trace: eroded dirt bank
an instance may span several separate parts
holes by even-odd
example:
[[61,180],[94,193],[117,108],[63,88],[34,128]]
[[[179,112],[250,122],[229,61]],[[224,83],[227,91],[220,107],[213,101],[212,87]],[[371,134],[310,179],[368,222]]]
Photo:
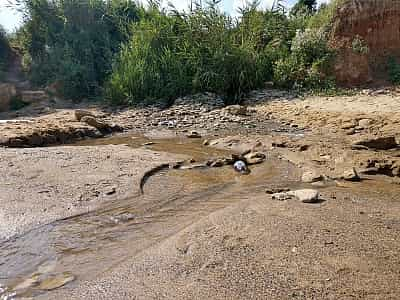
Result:
[[[396,196],[400,193],[397,137],[399,128],[398,97],[394,91],[370,91],[350,97],[318,98],[297,98],[280,91],[262,91],[253,94],[244,107],[223,108],[216,102],[196,104],[192,110],[182,102],[166,110],[157,108],[121,110],[101,117],[101,121],[114,122],[136,134],[147,132],[152,141],[140,149],[133,149],[134,140],[121,137],[90,142],[84,146],[24,149],[2,149],[3,178],[21,188],[12,190],[6,185],[1,193],[5,199],[12,199],[21,205],[18,214],[39,216],[46,222],[59,218],[67,207],[80,202],[82,194],[87,195],[84,202],[100,204],[92,215],[86,215],[53,225],[38,235],[45,237],[48,248],[56,252],[65,244],[70,247],[68,254],[57,254],[51,261],[49,292],[28,294],[43,299],[205,299],[399,299],[400,202]],[[196,164],[213,157],[223,157],[233,152],[239,153],[249,149],[266,154],[266,163],[251,166],[252,174],[240,177],[230,166],[172,171],[155,176],[145,189],[145,197],[126,202],[120,200],[132,191],[129,186],[146,169],[159,163],[184,159]],[[277,201],[269,192],[286,188],[292,189],[311,188],[320,191],[320,202],[307,204],[291,199]],[[44,269],[42,261],[31,277],[18,278],[18,283],[41,288],[45,274],[38,274]],[[114,203],[129,203],[128,206],[102,210],[102,204],[106,203],[109,196]],[[44,214],[31,203],[29,195],[36,199],[55,216]],[[25,234],[17,245],[23,245],[32,238]],[[187,135],[196,137],[185,147]],[[170,138],[167,142],[154,139],[161,136]],[[36,227],[28,216],[26,226]],[[81,263],[86,272],[74,266],[77,262]],[[81,234],[81,224],[86,224],[85,235]],[[74,110],[67,110],[73,123]],[[92,108],[93,113],[105,113],[97,108]],[[37,170],[47,169],[47,177]],[[102,261],[103,269],[99,263],[94,265],[90,261]],[[130,144],[131,148],[121,145],[104,145],[109,144]],[[68,277],[56,277],[69,271]],[[67,244],[63,239],[63,235],[69,237]],[[48,193],[54,196],[49,199],[44,196]]]

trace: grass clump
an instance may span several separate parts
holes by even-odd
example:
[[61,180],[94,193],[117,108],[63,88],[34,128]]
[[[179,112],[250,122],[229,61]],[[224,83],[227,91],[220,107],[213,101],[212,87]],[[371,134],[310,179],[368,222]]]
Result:
[[215,4],[203,9],[197,9],[188,14],[175,13],[167,15],[156,6],[151,9],[151,18],[143,20],[132,27],[132,37],[128,44],[124,46],[116,63],[107,88],[109,98],[116,103],[127,102],[131,104],[145,100],[152,101],[160,98],[168,102],[177,97],[189,93],[200,91],[211,91],[222,95],[227,103],[237,103],[245,93],[259,86],[263,83],[265,72],[264,56],[257,49],[255,43],[249,42],[248,36],[240,35],[242,27],[235,28],[232,18],[220,12]]

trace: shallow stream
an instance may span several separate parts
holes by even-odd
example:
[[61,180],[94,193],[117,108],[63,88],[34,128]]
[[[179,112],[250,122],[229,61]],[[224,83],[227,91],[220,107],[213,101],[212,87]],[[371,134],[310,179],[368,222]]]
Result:
[[[264,163],[253,167],[250,175],[241,175],[229,167],[180,170],[164,170],[149,178],[144,187],[144,195],[110,202],[96,211],[61,220],[33,229],[27,233],[0,244],[0,299],[12,299],[16,297],[33,297],[40,294],[48,293],[57,288],[67,288],[80,280],[88,280],[110,270],[116,265],[174,234],[205,216],[239,201],[251,200],[253,194],[264,193],[267,186],[281,186],[288,187],[297,185],[298,172],[291,163],[272,156]],[[200,140],[183,138],[155,139],[131,136],[122,136],[88,141],[76,145],[126,144],[134,148],[145,147],[153,150],[187,155],[199,162],[214,158],[229,156],[229,152],[203,146]]]

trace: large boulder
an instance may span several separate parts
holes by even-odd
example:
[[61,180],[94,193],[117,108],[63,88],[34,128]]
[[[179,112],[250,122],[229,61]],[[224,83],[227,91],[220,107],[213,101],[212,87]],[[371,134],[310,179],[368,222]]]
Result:
[[12,99],[17,95],[17,92],[15,86],[12,84],[4,83],[0,83],[0,111],[5,111],[9,110]]

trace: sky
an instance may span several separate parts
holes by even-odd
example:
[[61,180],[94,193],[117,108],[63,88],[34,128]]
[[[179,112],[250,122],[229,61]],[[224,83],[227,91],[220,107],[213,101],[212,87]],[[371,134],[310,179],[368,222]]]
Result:
[[[13,10],[6,7],[6,3],[16,1],[14,0],[0,0],[0,23],[8,32],[12,31],[21,24],[22,18],[21,14],[18,13]],[[242,7],[247,0],[223,0],[221,4],[221,9],[230,14],[234,15],[238,7]],[[190,0],[165,0],[165,5],[170,2],[178,9],[182,10],[188,8]],[[273,0],[261,0],[261,8],[271,7]],[[284,0],[288,6],[293,5],[293,3],[297,0]],[[328,0],[318,0],[320,3],[330,1]]]

